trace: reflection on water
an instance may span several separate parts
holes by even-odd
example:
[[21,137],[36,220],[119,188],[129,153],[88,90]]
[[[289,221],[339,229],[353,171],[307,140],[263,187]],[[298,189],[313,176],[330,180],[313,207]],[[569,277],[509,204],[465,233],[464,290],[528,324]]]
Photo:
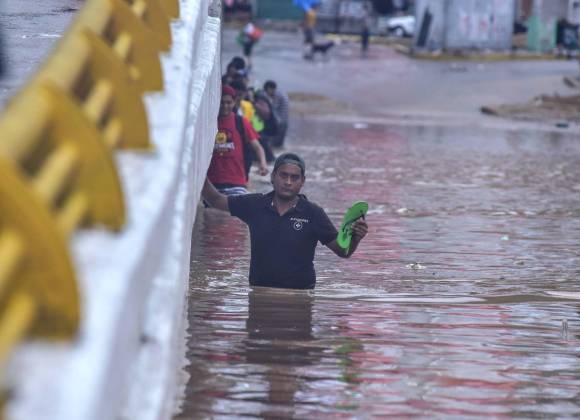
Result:
[[[368,218],[371,232],[354,258],[343,262],[324,249],[317,251],[318,284],[315,291],[290,291],[248,287],[249,242],[244,224],[212,210],[200,211],[193,242],[189,318],[188,365],[186,369],[190,376],[179,419],[235,417],[283,418],[412,416],[461,418],[472,415],[480,417],[580,417],[580,284],[580,141],[561,135],[457,129],[369,126],[364,129],[343,125],[296,121],[292,149],[306,155],[309,168],[305,194],[325,207],[336,223],[349,203],[362,198],[372,203]],[[255,181],[256,189],[268,189],[268,184]],[[300,140],[304,132],[317,143]]]

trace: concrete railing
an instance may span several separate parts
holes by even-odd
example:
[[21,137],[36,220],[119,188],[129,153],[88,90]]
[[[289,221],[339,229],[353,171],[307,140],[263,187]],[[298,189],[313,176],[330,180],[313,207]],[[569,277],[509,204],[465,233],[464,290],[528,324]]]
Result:
[[192,228],[201,188],[211,156],[219,104],[220,7],[209,0],[88,0],[46,64],[0,116],[0,329],[0,374],[6,419],[62,419],[165,418],[170,414],[181,356],[178,350],[182,338]]

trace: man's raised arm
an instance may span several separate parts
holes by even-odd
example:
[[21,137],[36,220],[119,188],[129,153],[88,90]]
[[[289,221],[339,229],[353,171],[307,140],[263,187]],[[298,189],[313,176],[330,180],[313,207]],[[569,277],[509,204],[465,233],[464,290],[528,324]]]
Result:
[[209,180],[206,178],[203,186],[202,193],[203,197],[211,207],[224,211],[229,212],[228,197],[216,190]]
[[325,245],[334,252],[338,256],[342,258],[349,258],[356,250],[361,240],[367,235],[368,231],[368,225],[364,219],[359,219],[353,224],[353,228],[352,238],[348,252],[345,249],[341,248],[336,239]]

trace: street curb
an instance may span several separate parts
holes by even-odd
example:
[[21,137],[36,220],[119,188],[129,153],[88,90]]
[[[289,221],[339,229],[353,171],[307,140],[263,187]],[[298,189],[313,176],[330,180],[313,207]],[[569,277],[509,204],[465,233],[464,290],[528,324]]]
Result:
[[530,53],[526,53],[525,55],[509,52],[501,53],[479,54],[468,54],[459,52],[457,53],[441,53],[419,52],[415,52],[410,48],[401,44],[395,44],[394,49],[400,53],[415,59],[437,61],[519,61],[542,60],[567,60],[567,57],[559,57],[552,54]]
[[[347,34],[329,33],[325,33],[326,38],[333,40],[339,40],[342,42],[360,42],[361,36],[356,34]],[[398,39],[394,39],[386,37],[378,36],[371,36],[369,40],[370,44],[384,45],[388,45],[392,46],[397,45],[402,45]]]
[[[461,52],[451,53],[414,52],[411,47],[400,43],[400,39],[395,39],[376,36],[371,36],[370,41],[371,44],[392,46],[394,50],[411,58],[415,58],[420,60],[443,61],[520,61],[543,60],[549,60],[553,61],[560,60],[567,60],[567,58],[545,53],[525,53],[503,52],[483,54],[481,53],[465,53]],[[332,40],[344,42],[360,42],[360,35],[347,34],[327,33],[326,37]]]

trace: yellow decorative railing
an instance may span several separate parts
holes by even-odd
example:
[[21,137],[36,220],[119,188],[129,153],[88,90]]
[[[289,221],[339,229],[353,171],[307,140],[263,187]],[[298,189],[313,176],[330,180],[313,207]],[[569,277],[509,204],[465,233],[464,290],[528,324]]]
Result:
[[0,118],[0,370],[6,362],[12,348],[25,337],[70,338],[77,332],[81,314],[76,280],[67,242],[71,234],[78,229],[99,225],[119,231],[126,221],[122,188],[112,154],[116,148],[152,149],[142,93],[164,88],[159,53],[171,47],[170,19],[179,15],[179,0],[87,0],[72,25],[38,73],[11,101]]

